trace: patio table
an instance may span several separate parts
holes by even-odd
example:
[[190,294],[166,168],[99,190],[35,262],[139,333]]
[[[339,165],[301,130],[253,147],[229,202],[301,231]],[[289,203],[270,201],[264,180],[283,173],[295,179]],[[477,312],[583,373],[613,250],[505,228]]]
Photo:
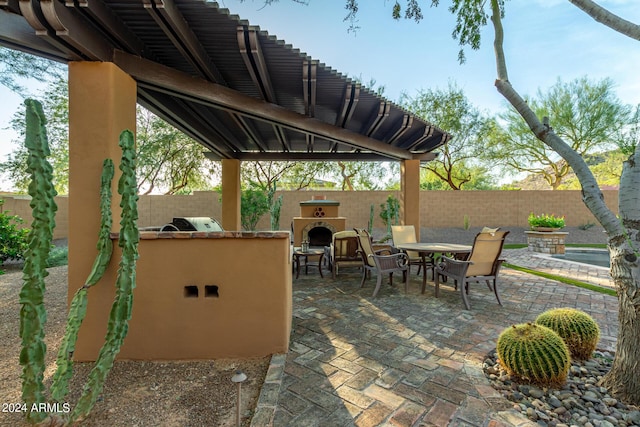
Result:
[[398,249],[406,251],[414,251],[419,253],[422,260],[423,278],[422,288],[421,292],[424,294],[426,287],[427,276],[426,271],[426,257],[432,257],[436,254],[451,254],[458,258],[461,255],[467,255],[472,251],[472,246],[466,245],[447,243],[403,243],[395,246]]
[[299,276],[300,270],[301,269],[300,262],[300,258],[304,258],[305,275],[308,274],[308,266],[315,266],[317,263],[308,261],[310,257],[318,257],[317,265],[321,277],[323,278],[322,267],[322,261],[324,257],[325,253],[324,249],[313,248],[309,248],[307,251],[303,251],[301,247],[295,247],[293,251],[293,258],[296,271],[296,280]]

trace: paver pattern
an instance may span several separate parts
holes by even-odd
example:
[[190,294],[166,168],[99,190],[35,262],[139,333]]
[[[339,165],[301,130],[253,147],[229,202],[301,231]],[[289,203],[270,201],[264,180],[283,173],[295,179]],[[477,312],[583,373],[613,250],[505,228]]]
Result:
[[[512,405],[491,387],[482,370],[482,363],[502,330],[512,324],[533,321],[541,311],[556,307],[576,307],[592,315],[600,325],[602,333],[600,348],[614,350],[617,331],[617,298],[504,268],[498,281],[503,306],[499,306],[493,294],[482,283],[472,287],[470,294],[471,311],[465,310],[459,294],[450,284],[441,287],[440,297],[435,299],[432,285],[424,294],[420,293],[421,279],[413,268],[407,294],[399,278],[394,278],[395,288],[384,284],[376,299],[371,296],[376,280],[372,277],[360,288],[360,271],[344,268],[335,280],[328,277],[321,279],[317,273],[302,276],[293,282],[293,328],[289,353],[273,357],[251,426],[479,426],[522,426],[535,425],[512,409]],[[523,253],[512,254],[510,262],[523,265],[514,259],[528,257]]]

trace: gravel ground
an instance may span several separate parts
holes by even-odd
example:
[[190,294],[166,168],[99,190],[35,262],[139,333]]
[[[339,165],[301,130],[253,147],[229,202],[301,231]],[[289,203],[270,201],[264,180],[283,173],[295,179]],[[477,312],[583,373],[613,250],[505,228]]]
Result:
[[551,388],[515,382],[500,365],[495,350],[488,354],[483,364],[485,374],[495,389],[514,404],[514,408],[532,421],[542,426],[587,426],[614,427],[640,426],[640,411],[638,407],[625,404],[609,396],[607,389],[597,385],[603,375],[610,370],[613,354],[606,351],[596,350],[591,359],[584,361],[572,361],[566,383],[559,388]]
[[[82,426],[139,426],[213,426],[226,427],[235,426],[236,403],[236,387],[229,379],[238,368],[247,374],[248,379],[242,386],[243,403],[242,408],[243,426],[248,426],[269,364],[269,357],[257,359],[174,362],[117,361],[107,379],[104,390],[89,417],[83,422]],[[18,296],[23,276],[17,266],[9,264],[6,274],[0,276],[0,392],[2,408],[0,415],[0,426],[27,426],[23,413],[16,412],[11,404],[21,402],[21,368],[18,363],[20,346]],[[48,315],[45,340],[47,348],[45,383],[48,387],[55,367],[54,358],[63,334],[66,318],[67,266],[49,269],[45,302]],[[68,402],[73,405],[78,398],[93,363],[78,363],[70,388]]]

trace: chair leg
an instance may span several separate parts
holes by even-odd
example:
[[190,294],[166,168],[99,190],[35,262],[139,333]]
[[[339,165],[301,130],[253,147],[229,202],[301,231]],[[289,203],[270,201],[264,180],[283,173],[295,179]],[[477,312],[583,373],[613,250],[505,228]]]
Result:
[[497,286],[497,278],[494,278],[493,281],[493,290],[499,304],[500,305],[502,306]]
[[[441,275],[438,273],[434,275],[435,291],[435,297],[438,298],[439,296],[439,284],[440,280],[439,279]],[[422,293],[424,293],[425,290],[423,285]]]
[[334,263],[331,264],[332,277],[335,281],[337,274],[337,265]]
[[392,288],[393,286],[393,273],[389,273],[389,283]]
[[377,276],[376,286],[373,293],[373,297],[376,297],[379,290],[381,286],[382,280],[382,274],[378,273]]
[[364,287],[365,279],[366,281],[368,271],[367,269],[363,267],[363,273],[361,283],[361,288]]
[[466,289],[468,288],[468,283],[463,281],[460,285],[460,291],[464,305],[467,310],[470,310],[470,305],[468,301]]
[[404,270],[406,271],[403,271],[403,279],[404,283],[405,293],[406,295],[408,292],[408,271]]

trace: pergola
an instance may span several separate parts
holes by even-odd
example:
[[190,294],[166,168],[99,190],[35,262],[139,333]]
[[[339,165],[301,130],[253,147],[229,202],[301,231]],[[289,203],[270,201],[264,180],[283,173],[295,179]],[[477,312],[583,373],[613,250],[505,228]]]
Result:
[[[205,146],[209,158],[222,161],[222,225],[227,230],[240,230],[240,162],[257,160],[320,161],[356,161],[389,160],[401,162],[401,220],[419,229],[419,163],[435,158],[432,152],[451,137],[433,124],[426,122],[320,62],[224,9],[214,2],[197,0],[0,0],[0,45],[69,64],[69,132],[70,148],[69,210],[70,228],[69,239],[70,281],[80,281],[91,264],[91,253],[99,227],[98,192],[96,188],[103,158],[119,158],[118,135],[124,129],[135,129],[135,105],[139,103]],[[120,212],[115,202],[112,210]]]

